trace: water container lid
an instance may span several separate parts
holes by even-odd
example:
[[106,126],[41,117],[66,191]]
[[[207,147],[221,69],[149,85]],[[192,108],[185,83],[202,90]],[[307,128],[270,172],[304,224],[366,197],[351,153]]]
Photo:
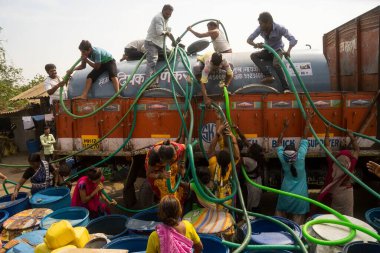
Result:
[[187,47],[187,53],[190,54],[194,54],[199,52],[205,49],[209,46],[210,42],[207,40],[201,39],[203,40],[198,40],[194,42]]
[[[350,229],[346,227],[334,224],[318,224],[312,226],[312,229],[322,238],[330,241],[334,240],[338,240],[348,236]],[[360,231],[356,231],[356,237],[351,241],[376,241],[376,239]],[[366,223],[360,220],[353,217],[344,215],[347,218],[353,223],[360,226],[368,229],[376,233],[376,230]],[[323,219],[329,219],[338,220],[338,218],[331,214],[322,215],[315,218],[316,220]]]
[[[45,190],[38,192],[33,195],[32,196],[29,201],[32,204],[39,205],[52,203],[61,199],[67,195],[68,194],[70,194],[70,189],[65,187],[60,187],[62,188],[49,188]],[[46,192],[51,192],[53,191],[57,194],[51,195],[46,195]]]
[[228,230],[235,222],[231,214],[223,210],[218,210],[207,208],[203,208],[199,209],[193,210],[186,214],[183,219],[188,221],[193,224],[195,228],[198,233],[210,234],[214,234]]
[[281,231],[277,232],[265,232],[257,234],[253,234],[251,235],[251,239],[255,242],[259,244],[265,245],[270,244],[274,244],[285,245],[292,244],[294,243],[292,238],[291,235],[286,232],[282,232]]
[[36,208],[32,209],[28,209],[18,213],[9,218],[3,223],[3,227],[7,230],[24,230],[35,227],[39,225],[41,220],[42,219],[47,215],[53,212],[51,209],[45,208]]

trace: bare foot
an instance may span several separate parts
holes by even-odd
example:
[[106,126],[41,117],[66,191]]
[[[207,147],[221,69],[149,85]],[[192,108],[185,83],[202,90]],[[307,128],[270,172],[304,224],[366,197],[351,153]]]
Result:
[[87,96],[85,96],[81,95],[81,96],[74,97],[73,100],[76,99],[87,99]]

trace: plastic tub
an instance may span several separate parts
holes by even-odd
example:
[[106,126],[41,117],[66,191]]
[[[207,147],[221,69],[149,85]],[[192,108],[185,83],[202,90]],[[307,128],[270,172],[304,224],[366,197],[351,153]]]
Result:
[[29,202],[28,194],[24,192],[19,192],[17,197],[16,200],[12,201],[11,198],[11,194],[0,197],[0,210],[4,210],[8,212],[10,217],[11,216],[28,208],[30,207]]
[[84,248],[89,248],[98,249],[103,248],[106,244],[110,242],[110,241],[105,238],[99,237],[91,239],[87,244],[86,244]]
[[121,237],[107,244],[102,248],[107,249],[128,249],[130,253],[135,252],[145,252],[147,245],[148,241],[148,237],[144,236],[133,236],[131,237]]
[[377,230],[378,233],[380,233],[380,207],[375,207],[377,208],[373,208],[366,211],[365,216],[367,223]]
[[222,253],[226,253],[230,252],[228,247],[223,244],[221,239],[219,237],[210,235],[203,234],[199,234],[201,240],[204,248],[203,251],[205,253],[215,253],[213,252]]
[[148,235],[153,231],[154,231],[156,226],[160,223],[161,223],[160,220],[157,215],[158,210],[159,209],[156,208],[148,210],[136,214],[131,217],[128,221],[127,228],[128,226],[129,231],[133,233],[140,234]]
[[26,141],[27,149],[29,154],[36,153],[40,152],[40,141],[38,141],[40,140],[30,139]]
[[9,218],[9,213],[5,210],[0,210],[0,231],[2,230],[2,226],[4,221],[7,220],[8,216]]
[[343,249],[343,253],[379,253],[380,251],[380,244],[375,242],[368,242],[358,241],[356,242],[352,242],[348,244],[345,245]]
[[[283,228],[276,224],[268,220],[264,219],[256,219],[251,222],[252,231],[251,238],[251,243],[256,244],[262,245],[275,244],[285,245],[294,244],[294,240],[290,234]],[[292,221],[285,218],[279,217],[272,217],[284,223],[290,227],[294,231],[297,236],[302,237],[302,233],[301,229],[298,224]],[[246,232],[246,227],[243,231]],[[280,252],[285,252],[283,251],[277,251]]]
[[65,187],[60,187],[58,188],[50,188],[40,191],[32,196],[29,201],[32,207],[35,208],[48,208],[54,211],[65,207],[69,207],[71,203],[70,190],[69,188]]
[[128,217],[123,215],[109,215],[107,216],[102,216],[90,221],[88,225],[86,227],[88,230],[90,234],[98,233],[102,233],[106,234],[108,239],[113,240],[120,237],[124,235],[128,232],[127,224],[128,220]]
[[70,222],[73,227],[79,226],[83,226],[85,227],[89,222],[89,212],[86,208],[80,207],[67,207],[55,211],[47,216],[41,220],[40,227],[43,229],[48,229],[51,225],[52,224],[61,220],[66,220]]

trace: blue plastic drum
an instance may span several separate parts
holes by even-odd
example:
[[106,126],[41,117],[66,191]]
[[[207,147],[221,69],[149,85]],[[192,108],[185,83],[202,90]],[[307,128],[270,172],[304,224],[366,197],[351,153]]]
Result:
[[108,239],[113,240],[122,236],[126,235],[128,231],[127,225],[128,221],[128,217],[123,215],[110,215],[106,216],[102,216],[90,221],[88,225],[86,227],[90,234],[99,233],[103,233],[107,235]]
[[375,242],[371,242],[355,241],[357,242],[352,242],[345,245],[343,249],[343,253],[379,253],[380,251],[380,244]]
[[216,252],[221,253],[228,253],[230,252],[228,247],[223,244],[221,239],[218,237],[210,235],[202,234],[199,235],[202,242],[204,248],[203,251],[205,253],[212,253]]
[[13,202],[11,199],[11,194],[0,197],[0,210],[4,210],[8,212],[10,217],[17,213],[27,209],[30,207],[29,202],[28,194],[24,192],[19,192],[17,197]]
[[373,227],[373,229],[374,227],[379,234],[380,232],[380,207],[376,207],[378,208],[373,208],[366,211],[365,216],[367,223]]
[[48,208],[54,211],[65,207],[69,207],[71,203],[70,190],[69,188],[65,187],[60,187],[58,188],[50,188],[40,191],[32,196],[29,201],[33,209],[34,208]]
[[128,249],[130,253],[145,252],[146,250],[148,241],[148,237],[144,236],[131,236],[133,237],[127,236],[129,237],[121,237],[115,240],[114,240],[103,247],[105,249]]
[[149,235],[152,231],[154,231],[156,226],[161,222],[157,214],[158,214],[158,210],[157,208],[153,208],[142,212],[140,212],[134,215],[128,220],[128,224],[127,226],[130,232],[134,233],[139,234]]
[[27,149],[29,154],[37,153],[40,152],[40,141],[35,139],[30,139],[26,141]]
[[80,207],[67,207],[55,211],[52,213],[48,215],[41,220],[40,227],[43,229],[48,229],[53,223],[58,222],[61,220],[66,220],[70,222],[73,227],[82,226],[87,226],[89,222],[89,212],[86,208]]
[[9,214],[8,212],[4,210],[0,210],[0,231],[2,230],[2,226],[4,221],[7,220],[8,216],[9,218]]
[[[278,244],[285,245],[294,244],[294,240],[291,235],[285,229],[278,225],[268,220],[259,218],[252,221],[251,222],[252,231],[250,244],[265,245],[274,244]],[[285,218],[279,217],[274,216],[274,218],[284,223],[292,229],[298,237],[302,238],[302,233],[301,229],[298,224],[292,221]],[[284,253],[289,251],[279,250],[269,250],[264,252],[282,252]],[[246,232],[246,228],[243,228],[244,232]]]

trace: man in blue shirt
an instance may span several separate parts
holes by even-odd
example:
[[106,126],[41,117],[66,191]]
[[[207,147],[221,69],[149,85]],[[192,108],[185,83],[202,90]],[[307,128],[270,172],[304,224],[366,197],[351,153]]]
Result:
[[85,88],[80,96],[73,98],[76,99],[87,99],[87,96],[93,82],[95,82],[101,74],[107,71],[109,75],[109,78],[112,82],[116,93],[119,91],[119,81],[117,77],[117,71],[116,62],[110,53],[103,49],[97,47],[93,47],[90,42],[86,40],[82,40],[79,46],[79,50],[81,51],[81,56],[82,60],[81,64],[72,70],[68,70],[67,73],[70,74],[75,70],[81,70],[86,68],[86,64],[90,65],[93,69],[87,76]]
[[[290,58],[290,52],[293,47],[297,44],[297,41],[293,35],[284,27],[278,24],[274,23],[273,19],[270,13],[264,12],[259,15],[258,22],[259,20],[259,27],[247,38],[247,43],[251,45],[255,48],[263,48],[263,43],[254,43],[254,41],[260,34],[264,39],[266,44],[272,47],[282,59],[283,55]],[[260,81],[263,83],[272,83],[275,79],[270,73],[263,61],[267,60],[273,62],[273,66],[280,80],[284,93],[288,93],[290,92],[288,84],[283,71],[277,59],[268,51],[264,49],[263,51],[257,52],[251,54],[251,59],[258,67],[264,75],[264,78]],[[289,42],[289,46],[287,51],[284,51],[284,44],[282,40],[283,35]]]

